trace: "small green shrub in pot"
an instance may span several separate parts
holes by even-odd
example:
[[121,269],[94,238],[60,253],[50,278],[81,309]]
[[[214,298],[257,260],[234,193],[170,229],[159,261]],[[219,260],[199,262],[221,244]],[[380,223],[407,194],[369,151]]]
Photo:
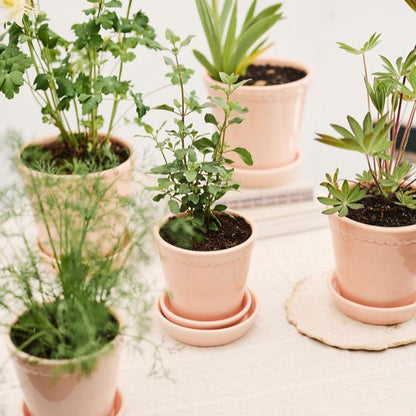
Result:
[[[339,169],[332,175],[328,174],[322,185],[329,195],[318,199],[328,208],[323,213],[330,216],[336,263],[335,285],[343,297],[358,304],[384,308],[392,308],[392,312],[386,316],[382,314],[371,316],[363,308],[348,309],[348,304],[335,297],[340,302],[339,306],[350,316],[368,323],[396,323],[410,318],[415,313],[410,307],[416,299],[416,266],[414,256],[416,236],[416,191],[414,187],[414,168],[404,157],[416,111],[416,50],[412,50],[407,56],[397,58],[394,62],[381,55],[382,69],[371,76],[367,67],[366,54],[378,45],[380,36],[374,33],[362,48],[355,48],[343,43],[338,44],[343,50],[361,57],[364,65],[367,113],[361,123],[348,115],[348,126],[331,125],[338,135],[318,134],[317,140],[322,143],[345,150],[362,153],[367,168],[349,180],[340,178]],[[409,307],[404,314],[394,314],[394,307]],[[401,122],[405,126],[400,145],[398,139]]]
[[[251,250],[254,244],[254,230],[249,220],[227,209],[219,200],[228,192],[237,190],[240,186],[233,178],[233,168],[229,166],[239,157],[248,165],[252,164],[251,154],[242,147],[228,147],[227,132],[231,125],[242,123],[247,110],[237,101],[232,101],[232,95],[245,82],[237,83],[237,75],[220,73],[223,85],[214,86],[222,96],[209,97],[208,102],[200,104],[194,91],[187,93],[186,85],[193,72],[180,62],[180,53],[191,41],[191,36],[183,40],[168,29],[166,36],[170,46],[164,62],[170,67],[168,75],[178,94],[171,104],[163,104],[157,108],[170,114],[172,121],[157,128],[145,123],[146,137],[152,138],[165,163],[152,169],[152,173],[158,176],[158,185],[152,188],[157,193],[153,200],[161,201],[167,197],[170,210],[173,215],[155,228],[155,235],[159,250],[172,306],[179,315],[195,319],[218,319],[233,313],[241,306],[249,267]],[[222,118],[217,118],[209,112],[204,115],[205,110],[214,107],[221,108]],[[205,121],[204,129],[214,132],[199,131],[197,127]],[[212,307],[213,300],[218,300],[219,306]]]

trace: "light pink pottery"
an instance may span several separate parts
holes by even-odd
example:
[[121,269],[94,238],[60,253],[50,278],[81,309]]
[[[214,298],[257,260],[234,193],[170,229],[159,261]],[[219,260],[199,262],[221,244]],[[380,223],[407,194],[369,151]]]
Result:
[[200,347],[213,347],[225,345],[235,341],[243,337],[251,328],[255,322],[259,310],[256,296],[251,291],[252,303],[250,309],[246,315],[238,322],[232,326],[220,329],[198,329],[185,327],[172,322],[164,316],[160,308],[160,303],[158,303],[156,312],[163,327],[170,336],[179,341],[185,344]]
[[367,324],[380,325],[392,325],[402,323],[414,317],[416,313],[416,302],[405,306],[391,307],[384,308],[380,307],[368,306],[353,302],[342,296],[339,289],[335,272],[333,272],[328,275],[328,289],[334,303],[341,312],[353,319]]
[[341,295],[351,301],[365,305],[384,308],[406,306],[416,301],[416,225],[401,227],[385,227],[366,225],[337,215],[333,215],[329,218],[334,248],[336,268],[336,279]]
[[[127,228],[127,208],[121,206],[121,199],[130,196],[131,183],[134,165],[134,150],[126,141],[112,136],[111,140],[122,145],[130,151],[130,158],[117,167],[102,172],[85,175],[54,175],[42,173],[28,168],[20,162],[19,169],[29,198],[36,222],[40,244],[48,255],[53,255],[53,249],[59,253],[62,247],[59,245],[67,243],[63,234],[69,231],[69,241],[72,233],[78,239],[81,226],[79,204],[90,204],[98,202],[98,209],[90,223],[87,238],[87,249],[101,256],[107,255],[120,244],[120,239]],[[33,142],[27,145],[52,143],[57,140],[55,136]],[[69,218],[70,227],[63,224],[62,218]],[[44,208],[46,221],[41,216],[41,204]],[[53,200],[53,209],[48,201]]]
[[169,297],[166,293],[162,294],[159,300],[161,312],[167,319],[176,324],[186,327],[198,329],[219,329],[228,327],[233,325],[242,319],[247,314],[251,307],[252,300],[251,293],[248,289],[246,289],[240,309],[238,313],[226,319],[211,321],[197,321],[184,318],[174,313],[171,305],[170,304]]
[[[237,246],[224,250],[205,252],[192,251],[176,247],[163,240],[159,233],[161,225],[155,227],[154,233],[166,281],[166,288],[173,311],[178,315],[185,318],[198,321],[212,321],[225,319],[231,317],[239,312],[244,297],[252,250],[255,243],[255,234],[253,224],[245,218],[252,228],[252,234],[248,240]],[[233,215],[239,214],[233,211],[227,211]]]
[[23,394],[27,415],[36,416],[111,416],[116,396],[117,377],[122,343],[120,335],[97,353],[98,362],[90,375],[84,376],[78,371],[67,373],[69,369],[82,359],[68,360],[56,360],[40,359],[20,351],[16,348],[8,335],[7,344]]
[[[242,86],[233,95],[233,100],[241,101],[242,106],[248,107],[249,113],[242,115],[244,122],[239,125],[233,125],[229,128],[226,141],[231,148],[240,147],[246,148],[252,155],[254,163],[252,167],[245,165],[238,156],[234,156],[235,178],[242,181],[244,187],[265,188],[264,181],[268,182],[268,186],[276,186],[283,182],[276,169],[284,167],[293,172],[284,179],[290,180],[297,170],[289,166],[296,163],[299,156],[298,145],[304,106],[311,78],[311,69],[305,65],[295,62],[269,57],[263,57],[256,60],[254,64],[269,64],[292,67],[304,70],[307,75],[298,81],[280,85],[268,86]],[[204,81],[211,96],[223,96],[223,92],[214,90],[211,86],[219,83],[205,74]],[[223,119],[221,109],[214,109],[214,113],[219,120]],[[252,178],[248,177],[251,173],[256,176]]]

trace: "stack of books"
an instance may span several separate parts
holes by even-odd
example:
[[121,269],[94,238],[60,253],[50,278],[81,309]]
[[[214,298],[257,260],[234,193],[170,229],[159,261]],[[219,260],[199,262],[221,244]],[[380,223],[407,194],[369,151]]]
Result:
[[316,201],[314,187],[312,183],[303,177],[299,177],[288,184],[281,185],[277,187],[264,189],[252,189],[242,188],[237,192],[231,192],[220,201],[227,205],[229,209],[236,210],[251,220],[255,224],[258,238],[264,238],[319,228],[327,226],[327,218],[321,214],[322,206]]

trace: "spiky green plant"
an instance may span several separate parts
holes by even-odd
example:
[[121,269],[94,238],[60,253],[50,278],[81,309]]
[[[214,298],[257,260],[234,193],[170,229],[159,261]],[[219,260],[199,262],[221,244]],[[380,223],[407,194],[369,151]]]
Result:
[[272,44],[267,44],[267,39],[260,39],[284,16],[280,11],[282,4],[278,3],[266,8],[258,13],[256,13],[257,0],[253,0],[247,12],[242,26],[238,29],[238,0],[224,0],[221,8],[216,0],[195,0],[200,18],[211,54],[211,61],[200,51],[194,50],[194,55],[205,68],[213,79],[221,82],[220,73],[243,75],[256,58],[269,48]]
[[[404,158],[404,153],[410,137],[411,130],[416,113],[416,49],[412,50],[405,58],[399,57],[393,62],[381,55],[383,71],[376,72],[371,81],[366,61],[366,53],[378,45],[380,36],[374,33],[362,48],[355,48],[343,43],[338,43],[342,50],[362,57],[364,69],[364,82],[366,91],[367,113],[362,123],[350,116],[347,117],[348,127],[332,124],[331,126],[339,136],[333,136],[326,134],[318,134],[318,141],[325,144],[347,150],[358,152],[364,155],[368,169],[356,176],[356,185],[350,189],[347,182],[338,183],[338,169],[333,177],[327,174],[327,181],[321,184],[330,192],[328,197],[318,198],[324,205],[333,207],[323,212],[328,215],[338,212],[340,216],[348,215],[349,210],[360,209],[364,198],[376,196],[411,209],[416,208],[414,196],[416,192],[411,186],[414,169]],[[399,144],[399,132],[402,122],[405,126],[404,133]],[[411,108],[407,114],[404,109],[405,105]]]

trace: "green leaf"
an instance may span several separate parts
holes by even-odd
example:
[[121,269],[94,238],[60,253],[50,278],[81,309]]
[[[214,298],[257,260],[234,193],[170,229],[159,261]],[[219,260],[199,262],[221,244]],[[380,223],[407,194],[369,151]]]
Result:
[[245,164],[249,166],[253,166],[253,160],[251,155],[249,151],[246,149],[239,147],[233,149],[230,151],[237,153]]
[[93,110],[97,109],[103,100],[102,95],[100,94],[87,94],[81,93],[78,98],[80,102],[82,105],[82,114],[85,115],[90,114]]
[[216,126],[218,125],[218,122],[213,114],[207,113],[204,118],[205,122],[209,124],[212,124]]
[[143,101],[143,94],[141,93],[135,93],[131,92],[130,96],[131,95],[134,101],[136,108],[136,112],[139,119],[142,119],[150,109],[150,107],[146,106]]
[[185,171],[184,174],[185,177],[188,182],[193,182],[197,177],[197,172],[193,170],[187,170],[189,171]]
[[178,215],[180,212],[180,208],[178,202],[174,200],[170,200],[168,203],[168,205],[170,209],[171,213],[175,214],[173,215]]

